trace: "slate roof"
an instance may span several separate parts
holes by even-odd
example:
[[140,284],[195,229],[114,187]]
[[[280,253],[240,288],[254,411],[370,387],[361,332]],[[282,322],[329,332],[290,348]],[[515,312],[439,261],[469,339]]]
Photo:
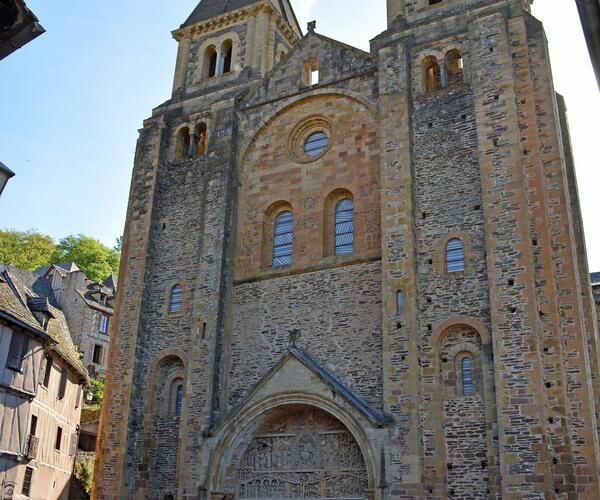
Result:
[[[50,303],[46,297],[40,297],[18,277],[17,273],[13,273],[4,265],[0,265],[0,315],[3,319],[16,325],[50,343],[51,348],[80,375],[83,380],[88,381],[87,372],[82,365],[70,335],[64,314]],[[50,317],[45,331],[35,317],[31,308],[37,312],[47,312]]]
[[600,272],[590,273],[590,277],[592,285],[596,284],[600,284]]
[[[225,13],[240,9],[259,2],[263,0],[202,0],[181,27],[185,27],[200,23],[221,15]],[[279,12],[284,20],[288,22],[301,37],[302,33],[294,12],[289,0],[271,0],[272,4]]]
[[10,265],[0,263],[0,272],[7,271],[21,281],[25,286],[31,290],[38,296],[48,298],[51,304],[57,308],[58,304],[54,295],[50,281],[34,273],[30,273]]

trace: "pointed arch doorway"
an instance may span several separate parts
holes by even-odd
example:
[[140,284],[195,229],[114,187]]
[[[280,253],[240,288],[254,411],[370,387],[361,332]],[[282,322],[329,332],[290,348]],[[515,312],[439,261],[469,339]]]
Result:
[[257,428],[242,458],[236,480],[236,500],[290,500],[295,499],[322,500],[367,500],[368,476],[365,461],[358,443],[350,432],[339,420],[318,408],[301,405],[291,405],[274,410]]

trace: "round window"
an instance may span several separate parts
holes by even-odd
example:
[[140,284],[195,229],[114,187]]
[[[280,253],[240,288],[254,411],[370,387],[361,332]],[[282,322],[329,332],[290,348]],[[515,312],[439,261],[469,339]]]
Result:
[[329,144],[329,137],[323,132],[317,132],[308,136],[304,144],[304,152],[306,156],[311,157],[316,157],[322,155],[327,148]]

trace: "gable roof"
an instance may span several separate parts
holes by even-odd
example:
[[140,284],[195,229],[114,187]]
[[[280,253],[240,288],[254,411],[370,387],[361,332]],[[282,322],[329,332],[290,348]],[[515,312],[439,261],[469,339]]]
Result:
[[[238,405],[231,410],[230,416],[234,415],[250,401],[260,390],[262,386],[266,384],[268,380],[274,377],[291,359],[295,359],[303,365],[311,372],[318,376],[324,384],[341,397],[357,410],[372,423],[378,426],[382,426],[385,421],[384,415],[370,407],[365,401],[348,388],[331,373],[307,354],[296,347],[291,347],[269,371],[261,378],[241,401]],[[222,421],[219,426],[224,425]]]
[[[88,376],[82,365],[70,335],[64,314],[58,309],[51,305],[47,298],[38,296],[24,283],[4,266],[0,266],[0,316],[6,321],[10,322],[50,343],[53,350],[83,378],[87,382]],[[50,317],[45,331],[34,315],[34,312],[45,312]]]
[[[201,0],[197,7],[193,11],[186,21],[181,26],[182,28],[203,22],[221,15],[230,12],[249,6],[253,4],[262,2],[264,0]],[[269,0],[272,5],[281,15],[284,20],[289,23],[299,36],[303,35],[293,9],[289,0]]]

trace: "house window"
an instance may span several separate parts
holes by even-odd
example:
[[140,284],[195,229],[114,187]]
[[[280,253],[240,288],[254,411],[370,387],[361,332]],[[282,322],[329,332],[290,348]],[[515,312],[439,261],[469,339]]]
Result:
[[181,416],[182,407],[183,401],[183,386],[184,385],[180,384],[176,387],[175,401],[175,405],[174,412],[175,416]]
[[52,368],[53,363],[53,359],[50,357],[46,357],[45,360],[46,361],[42,383],[44,387],[48,388],[49,386]]
[[319,61],[313,58],[311,58],[304,63],[302,69],[302,83],[307,86],[311,86],[319,84]]
[[22,495],[28,497],[30,496],[32,481],[33,472],[33,468],[29,467],[26,467],[24,475],[23,483],[22,488]]
[[99,329],[100,333],[104,334],[108,334],[109,321],[109,317],[105,314],[101,314],[100,319],[100,324]]
[[100,364],[102,359],[102,346],[100,345],[94,345],[93,355],[92,360],[92,362],[96,364]]
[[448,273],[465,272],[465,264],[464,247],[462,241],[459,239],[451,239],[446,246],[446,270]]
[[191,144],[190,131],[188,127],[184,127],[180,129],[177,135],[177,150],[176,154],[179,159],[187,160],[190,156],[190,150]]
[[461,370],[462,388],[462,392],[463,396],[473,396],[473,387],[472,364],[472,359],[469,357],[464,357],[461,362]]
[[217,72],[217,61],[218,57],[217,54],[216,47],[212,45],[206,49],[205,58],[204,64],[206,69],[205,78],[211,78],[215,76]]
[[32,415],[31,419],[30,428],[30,432],[29,434],[34,436],[36,435],[37,425],[37,421],[38,417],[36,415]]
[[57,431],[55,443],[55,449],[56,451],[60,451],[62,442],[62,437],[63,429],[59,426],[57,429]]
[[66,392],[66,388],[68,377],[68,373],[67,369],[63,369],[61,373],[61,376],[59,384],[58,393],[58,399],[63,399],[65,396]]
[[183,307],[183,290],[180,285],[176,285],[171,288],[169,307],[169,313],[178,313],[182,311]]
[[194,156],[201,156],[206,153],[207,139],[207,124],[203,122],[196,125],[194,133],[195,145],[195,149]]
[[289,211],[283,211],[275,219],[273,237],[273,245],[272,266],[277,267],[291,265],[292,261],[293,239],[293,214]]
[[27,354],[29,347],[29,339],[26,335],[13,331],[8,353],[7,364],[6,363],[7,368],[17,371],[21,371],[23,362]]
[[335,211],[335,240],[334,253],[336,256],[341,255],[348,255],[353,253],[354,231],[354,204],[352,199],[343,199],[336,204]]

